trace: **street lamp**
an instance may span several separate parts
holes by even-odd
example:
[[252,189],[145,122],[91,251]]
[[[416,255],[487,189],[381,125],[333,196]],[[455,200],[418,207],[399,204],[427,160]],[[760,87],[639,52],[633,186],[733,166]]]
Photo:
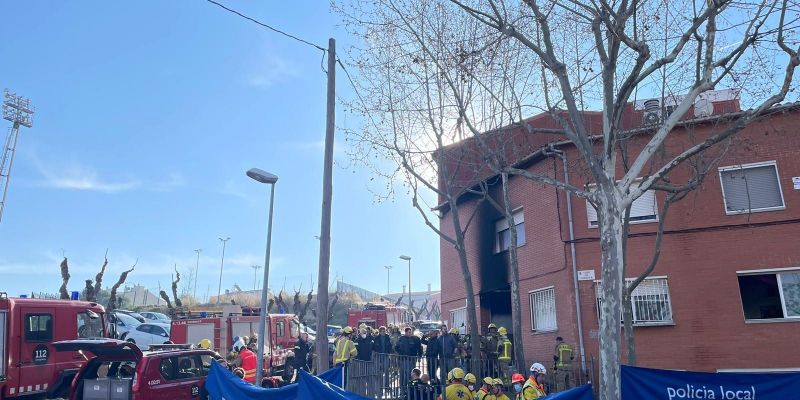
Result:
[[257,271],[263,267],[259,265],[251,265],[251,269],[252,267],[254,270],[254,290],[258,289],[257,288]]
[[261,305],[259,313],[259,336],[257,352],[256,384],[260,387],[263,376],[263,368],[264,346],[266,339],[266,320],[268,281],[269,273],[273,212],[275,184],[279,178],[275,175],[256,168],[252,168],[245,173],[251,178],[258,182],[270,185],[270,200],[265,259],[264,270],[261,293]]
[[222,253],[220,271],[218,291],[218,295],[216,305],[219,306],[221,301],[221,292],[222,276],[224,263],[224,259],[226,246],[227,241],[230,240],[230,237],[227,237],[224,239],[220,237],[219,239],[222,243],[223,247],[222,248]]
[[197,249],[193,250],[197,253],[197,258],[195,274],[194,279],[194,283],[193,296],[195,300],[199,305],[199,301],[197,301],[196,291],[197,289],[197,284],[199,268],[199,263],[200,253],[203,249]]
[[390,270],[394,267],[390,265],[388,265],[383,267],[387,270],[387,295],[390,294],[390,279],[389,281],[390,274]]
[[411,257],[406,255],[402,255],[398,257],[403,260],[408,261],[408,302],[410,308],[411,302],[411,271]]

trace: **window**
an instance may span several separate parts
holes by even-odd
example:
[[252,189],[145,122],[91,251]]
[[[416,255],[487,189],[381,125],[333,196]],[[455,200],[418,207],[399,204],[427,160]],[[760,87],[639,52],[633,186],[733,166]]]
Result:
[[53,337],[52,320],[52,315],[48,314],[26,314],[25,327],[25,340],[31,342],[46,342],[51,341]]
[[207,376],[210,370],[211,366],[214,362],[218,362],[216,361],[218,360],[211,355],[207,354],[201,354],[200,357],[202,367],[201,374],[203,376]]
[[554,287],[540,289],[529,292],[529,297],[530,303],[532,331],[537,332],[542,332],[553,331],[557,329]]
[[460,334],[466,334],[467,329],[466,328],[466,307],[462,307],[460,308],[454,309],[450,311],[450,318],[451,326],[459,329]]
[[[632,305],[633,321],[634,325],[655,325],[672,324],[673,320],[669,290],[668,281],[666,277],[653,277],[644,279],[633,291],[631,301]],[[595,285],[598,314],[599,319],[602,311],[603,297],[602,288],[603,290],[602,282],[598,281]],[[626,286],[628,286],[635,279],[626,279]]]
[[770,273],[755,273],[739,274],[738,279],[745,320],[786,319],[800,318],[800,269]]
[[90,311],[77,313],[77,330],[79,338],[86,338],[103,337],[103,320],[99,315]]
[[291,320],[290,323],[290,333],[291,337],[295,338],[299,337],[300,331],[300,327],[299,323],[295,320]]
[[[631,206],[630,217],[630,224],[654,222],[658,220],[658,215],[655,192],[652,190],[648,190],[635,200]],[[587,213],[589,223],[589,227],[598,227],[598,219],[597,212],[592,204],[586,201]]]
[[176,360],[173,356],[172,358],[165,358],[160,361],[159,369],[162,376],[165,380],[174,380],[178,378],[176,378],[175,365]]
[[169,335],[162,326],[151,326],[151,333],[154,335],[165,337],[169,337]]
[[144,324],[139,326],[135,328],[137,330],[144,333],[152,334],[156,334],[157,333],[153,331],[153,326]]
[[[495,253],[499,253],[508,250],[511,246],[511,233],[508,222],[504,216],[496,222],[495,249]],[[526,238],[525,235],[524,212],[520,209],[513,212],[512,216],[514,221],[517,237],[517,247],[524,246]]]
[[278,338],[284,337],[285,333],[285,325],[284,321],[280,321],[276,322],[276,333]]
[[727,215],[785,209],[782,192],[778,176],[777,166],[775,161],[750,164],[719,168],[721,182],[726,212]]

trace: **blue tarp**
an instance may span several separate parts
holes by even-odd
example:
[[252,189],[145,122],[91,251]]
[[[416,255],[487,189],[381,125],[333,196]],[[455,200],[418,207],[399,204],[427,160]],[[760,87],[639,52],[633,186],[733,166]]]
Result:
[[324,373],[317,377],[302,371],[298,371],[298,382],[276,389],[266,389],[246,384],[242,380],[220,365],[213,363],[205,384],[206,389],[211,399],[216,400],[251,400],[302,400],[325,399],[352,400],[367,400],[364,397],[344,391],[336,385],[341,385],[342,379],[342,367],[335,368]]
[[566,391],[556,393],[548,396],[541,400],[593,400],[594,398],[592,390],[592,386],[590,384],[586,384]]
[[800,373],[711,373],[674,371],[622,366],[621,375],[621,400],[651,399],[656,400],[717,400],[721,399],[752,400],[783,400],[800,398]]

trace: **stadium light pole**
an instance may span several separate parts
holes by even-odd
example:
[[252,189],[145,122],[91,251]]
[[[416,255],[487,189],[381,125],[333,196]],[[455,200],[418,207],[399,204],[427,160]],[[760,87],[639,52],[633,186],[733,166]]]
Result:
[[196,249],[194,250],[197,254],[196,268],[195,272],[194,281],[193,295],[194,299],[197,303],[197,304],[201,303],[197,300],[196,289],[197,291],[197,284],[199,269],[199,264],[200,254],[202,251],[202,249]]
[[387,265],[383,267],[387,270],[387,297],[389,293],[390,295],[390,270],[394,267],[390,265]]
[[227,241],[230,240],[230,237],[227,237],[224,239],[220,237],[219,239],[222,243],[222,252],[220,270],[219,280],[218,293],[216,304],[218,307],[221,303],[221,289],[223,269],[224,264],[224,260],[226,245]]
[[411,287],[411,257],[407,255],[400,255],[399,258],[408,262],[408,289],[407,287],[408,293],[408,298],[407,300],[410,308],[411,304],[410,302],[411,300],[411,292],[412,294]]
[[252,168],[246,172],[247,176],[258,182],[270,185],[270,197],[265,257],[264,270],[261,293],[261,306],[259,312],[259,338],[257,346],[257,355],[256,384],[260,388],[263,376],[264,346],[266,335],[266,325],[267,297],[270,260],[272,230],[273,212],[275,185],[278,179],[276,175],[267,172],[256,168]]

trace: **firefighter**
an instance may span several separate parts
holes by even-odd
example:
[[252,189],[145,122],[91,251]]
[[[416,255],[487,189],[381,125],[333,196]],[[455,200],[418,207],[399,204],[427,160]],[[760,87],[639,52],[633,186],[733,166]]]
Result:
[[477,394],[478,387],[476,386],[477,380],[476,376],[475,375],[471,373],[467,373],[465,376],[464,380],[467,387],[470,391],[472,394],[474,399],[476,392]]
[[524,384],[522,390],[522,400],[533,400],[545,397],[546,396],[546,392],[544,388],[544,383],[546,376],[546,369],[542,364],[537,362],[532,364],[529,370],[530,371],[530,375],[528,379]]
[[469,334],[459,336],[458,351],[459,356],[457,362],[460,361],[460,365],[462,368],[470,365],[472,357],[472,351],[471,338]]
[[503,381],[499,378],[495,378],[493,381],[493,387],[494,391],[493,392],[496,399],[497,400],[510,400],[508,396],[505,393],[505,389]]
[[500,376],[507,379],[509,376],[509,367],[512,357],[512,344],[507,335],[507,331],[505,327],[500,327],[498,330],[499,338],[497,351],[498,353],[498,358],[500,369]]
[[486,369],[487,367],[486,375],[497,376],[498,372],[498,349],[499,339],[497,326],[493,323],[491,323],[487,326],[488,334],[482,337],[481,338],[481,351],[482,355],[486,361]]
[[523,375],[518,373],[516,373],[511,376],[512,387],[514,391],[515,397],[516,400],[521,400],[523,386],[525,379]]
[[256,378],[256,372],[257,364],[256,355],[245,346],[243,341],[239,341],[234,346],[234,351],[238,352],[238,357],[241,361],[241,368],[243,371],[243,375],[242,379],[247,383],[251,384],[255,384]]
[[493,386],[493,378],[489,377],[485,377],[482,382],[481,388],[475,393],[474,400],[495,400],[495,396],[492,392]]
[[467,387],[463,386],[463,381],[465,374],[461,368],[454,368],[449,374],[449,383],[445,390],[445,400],[473,400],[472,394]]
[[556,391],[566,390],[572,387],[572,361],[574,358],[571,346],[563,341],[563,337],[556,337],[556,344],[553,357],[554,362],[555,388]]
[[343,329],[341,336],[336,341],[334,353],[334,365],[346,364],[357,355],[357,350],[353,342],[350,338],[353,332],[351,327],[348,326]]
[[247,341],[247,348],[254,352],[254,353],[257,352],[258,344],[258,336],[256,333],[252,333],[248,340]]
[[211,347],[211,341],[208,339],[204,339],[200,340],[196,347],[199,349],[210,349]]

